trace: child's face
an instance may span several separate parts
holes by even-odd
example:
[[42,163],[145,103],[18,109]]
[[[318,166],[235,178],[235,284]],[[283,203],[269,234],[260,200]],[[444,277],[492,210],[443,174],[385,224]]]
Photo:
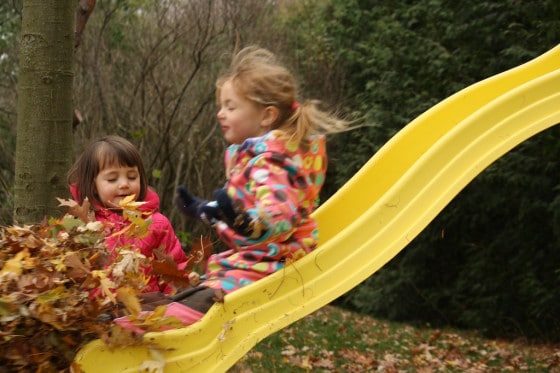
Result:
[[105,207],[112,208],[119,207],[119,202],[126,196],[134,194],[137,198],[140,192],[140,175],[137,167],[115,166],[108,166],[99,172],[95,179],[95,186],[100,200]]
[[220,109],[217,115],[225,140],[232,144],[239,144],[248,138],[264,135],[270,129],[268,125],[263,122],[264,118],[264,108],[260,107],[252,102],[246,99],[238,94],[230,81],[226,81],[221,88],[220,95]]

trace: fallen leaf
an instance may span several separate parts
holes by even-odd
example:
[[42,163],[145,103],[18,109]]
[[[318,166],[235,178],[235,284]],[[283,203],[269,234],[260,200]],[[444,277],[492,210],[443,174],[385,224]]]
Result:
[[191,284],[189,278],[189,271],[179,269],[177,264],[171,255],[165,253],[162,249],[154,250],[154,254],[156,258],[152,263],[152,274],[157,276],[166,283],[171,283],[177,286],[182,286],[187,287]]
[[137,296],[137,292],[133,289],[125,286],[126,287],[119,287],[116,292],[117,298],[126,308],[132,315],[138,315],[141,310],[141,305],[139,300]]
[[69,200],[58,198],[56,199],[60,202],[59,206],[64,206],[68,207],[67,214],[74,216],[79,219],[85,223],[95,221],[95,217],[93,213],[90,209],[91,205],[87,197],[86,197],[81,205],[74,200],[69,199]]

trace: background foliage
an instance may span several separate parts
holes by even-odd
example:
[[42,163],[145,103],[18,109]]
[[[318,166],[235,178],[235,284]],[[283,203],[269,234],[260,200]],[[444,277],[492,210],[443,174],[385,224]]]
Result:
[[[462,192],[425,231],[388,265],[342,299],[342,303],[365,312],[398,320],[414,320],[479,328],[494,334],[558,338],[560,304],[556,291],[560,288],[558,217],[558,198],[560,167],[558,159],[560,129],[554,128],[525,143],[494,164]],[[425,110],[461,88],[527,61],[556,45],[560,39],[560,7],[553,1],[523,2],[506,1],[464,2],[438,1],[408,1],[386,2],[334,0],[318,12],[325,23],[326,38],[336,52],[348,80],[345,96],[352,97],[352,104],[376,125],[335,138],[337,161],[346,166],[337,168],[334,175],[335,189],[351,176],[379,147],[404,125]]]
[[16,105],[17,59],[16,40],[20,22],[20,18],[16,8],[10,5],[4,2],[0,4],[0,140],[0,224],[11,222],[11,212],[13,204],[11,196],[13,188],[13,179],[15,164],[15,141]]
[[[560,43],[560,4],[555,0],[521,1],[370,0],[232,1],[221,0],[159,1],[149,0],[98,0],[76,55],[75,105],[84,119],[74,130],[75,155],[93,138],[109,133],[128,137],[138,145],[162,202],[162,211],[170,217],[183,241],[206,229],[183,219],[173,210],[173,189],[178,182],[187,185],[194,193],[207,198],[223,181],[222,153],[225,145],[215,123],[214,80],[233,50],[249,44],[260,44],[278,53],[299,77],[302,93],[300,100],[319,98],[331,109],[362,118],[368,126],[333,138],[329,141],[330,167],[323,198],[328,198],[366,162],[389,138],[420,113],[464,87],[529,60]],[[369,279],[337,302],[365,313],[402,321],[419,321],[486,330],[489,334],[556,339],[560,334],[560,300],[556,294],[560,286],[560,258],[559,128],[550,129],[521,145],[487,169],[456,198],[399,256]],[[17,39],[19,10],[16,1],[0,5],[0,217],[5,224],[11,220],[11,190],[13,181],[17,88]]]

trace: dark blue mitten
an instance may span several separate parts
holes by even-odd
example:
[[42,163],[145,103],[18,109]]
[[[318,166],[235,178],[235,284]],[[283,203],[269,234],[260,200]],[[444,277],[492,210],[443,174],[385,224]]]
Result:
[[185,186],[181,185],[176,188],[176,195],[175,202],[180,211],[187,216],[195,218],[200,218],[201,211],[200,210],[201,207],[209,202],[199,198],[189,193]]
[[243,208],[241,204],[234,205],[234,203],[227,193],[225,189],[221,188],[214,191],[213,195],[216,200],[215,203],[211,203],[205,204],[201,207],[201,211],[205,214],[208,220],[214,219],[223,221],[240,235],[251,237],[253,238],[254,232],[253,226],[251,218]]

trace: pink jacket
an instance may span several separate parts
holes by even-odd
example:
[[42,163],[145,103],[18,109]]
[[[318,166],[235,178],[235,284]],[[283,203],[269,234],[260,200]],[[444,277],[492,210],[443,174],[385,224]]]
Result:
[[[152,221],[149,227],[149,233],[142,238],[127,237],[126,233],[106,238],[106,243],[109,250],[113,251],[118,248],[130,245],[130,248],[136,248],[142,254],[149,258],[154,258],[153,251],[161,247],[166,254],[171,256],[181,269],[185,268],[187,258],[185,254],[170,222],[164,215],[159,212],[160,200],[156,192],[149,188],[144,199],[145,204],[141,205],[140,210],[151,214],[146,216],[151,217]],[[111,210],[97,205],[94,206],[96,220],[104,222],[108,236],[123,229],[131,223],[122,216],[122,211]],[[161,281],[154,275],[149,275],[152,271],[152,267],[147,267],[143,269],[149,277],[145,292],[160,291],[166,293],[170,293],[174,290],[170,285]],[[71,186],[70,189],[73,196],[79,203],[77,190],[75,186]]]

